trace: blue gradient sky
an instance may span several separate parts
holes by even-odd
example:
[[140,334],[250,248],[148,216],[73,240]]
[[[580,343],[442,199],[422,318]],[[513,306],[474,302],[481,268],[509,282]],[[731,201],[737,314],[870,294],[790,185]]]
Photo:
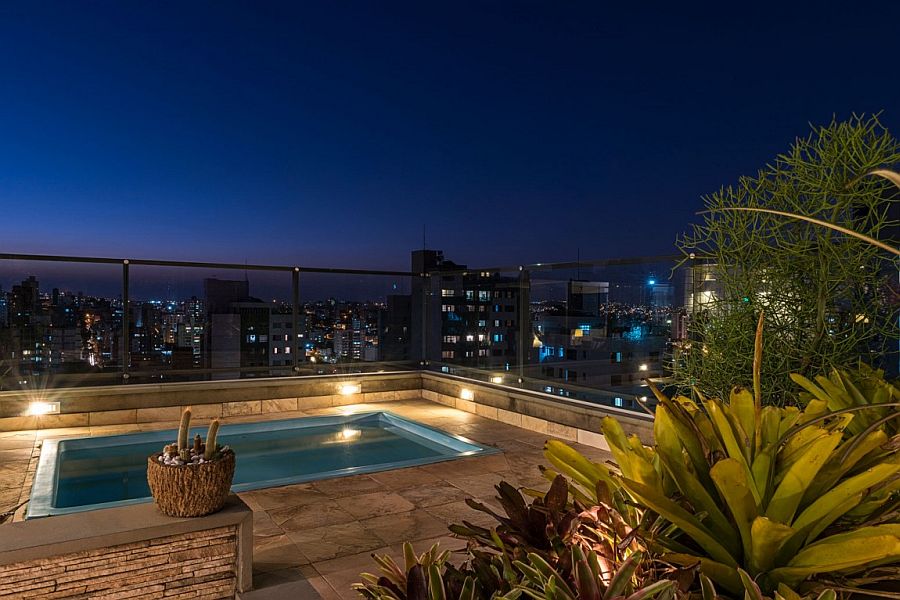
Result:
[[632,10],[611,2],[515,2],[290,2],[24,2],[0,5],[0,251],[405,269],[427,223],[427,243],[468,264],[511,264],[590,257],[669,253],[675,236],[700,208],[700,196],[761,166],[814,124],[855,112],[885,111],[881,120],[890,127],[900,124],[900,81],[895,75],[900,4],[720,3],[691,8],[686,2]]

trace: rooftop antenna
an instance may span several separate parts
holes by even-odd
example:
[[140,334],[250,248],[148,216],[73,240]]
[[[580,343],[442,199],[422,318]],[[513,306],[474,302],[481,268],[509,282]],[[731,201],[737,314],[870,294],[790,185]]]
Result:
[[576,269],[576,279],[579,280],[581,279],[580,268],[580,247],[577,248]]

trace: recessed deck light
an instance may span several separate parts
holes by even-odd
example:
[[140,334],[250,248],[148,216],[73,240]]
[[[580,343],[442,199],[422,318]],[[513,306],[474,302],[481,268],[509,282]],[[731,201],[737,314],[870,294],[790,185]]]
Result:
[[474,400],[474,392],[470,389],[462,389],[460,392],[460,398],[464,400],[470,401]]
[[360,393],[362,387],[358,384],[352,384],[349,383],[345,384],[341,384],[339,388],[339,394],[347,396],[355,394]]
[[27,414],[32,416],[36,415],[59,414],[60,410],[60,402],[30,402]]

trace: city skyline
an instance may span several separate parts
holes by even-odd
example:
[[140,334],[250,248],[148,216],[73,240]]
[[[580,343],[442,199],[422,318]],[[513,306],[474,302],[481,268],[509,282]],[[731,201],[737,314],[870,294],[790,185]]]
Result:
[[[861,8],[848,5],[813,11],[802,5],[624,7],[585,3],[395,4],[387,6],[209,3],[125,7],[107,1],[84,6],[53,2],[0,8],[0,42],[7,85],[17,91],[0,98],[0,200],[7,208],[3,249],[10,252],[139,257],[404,270],[410,247],[441,248],[465,263],[512,264],[666,253],[702,207],[701,196],[757,170],[813,124],[883,110],[882,123],[893,129],[900,84],[880,73],[878,57],[892,54],[897,5],[879,6],[879,19],[859,19]],[[546,219],[550,209],[562,206],[570,218]],[[40,237],[35,235],[34,212],[41,213]]]

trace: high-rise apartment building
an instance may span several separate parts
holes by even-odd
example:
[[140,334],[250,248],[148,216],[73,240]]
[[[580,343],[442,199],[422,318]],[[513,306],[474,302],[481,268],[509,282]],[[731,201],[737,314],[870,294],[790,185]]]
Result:
[[530,331],[529,314],[529,286],[521,277],[512,277],[490,272],[469,272],[466,267],[445,259],[442,252],[434,250],[421,250],[412,252],[412,272],[427,273],[427,277],[414,279],[412,298],[412,355],[420,359],[483,368],[508,370],[515,367],[521,358],[526,357],[527,341],[519,331]]

